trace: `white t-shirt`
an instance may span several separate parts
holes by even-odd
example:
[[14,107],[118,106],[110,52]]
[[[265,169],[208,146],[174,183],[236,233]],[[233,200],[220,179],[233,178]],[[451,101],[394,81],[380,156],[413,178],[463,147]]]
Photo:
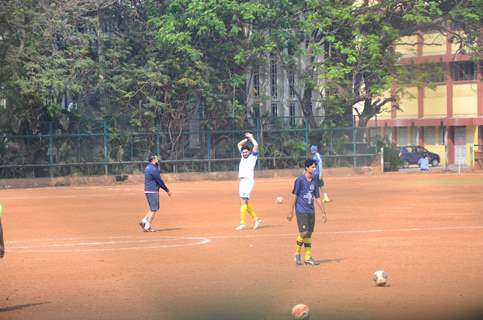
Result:
[[242,155],[240,161],[239,168],[239,172],[238,177],[241,178],[253,178],[254,176],[254,171],[258,155],[258,153],[257,152],[253,152],[246,158],[245,159]]

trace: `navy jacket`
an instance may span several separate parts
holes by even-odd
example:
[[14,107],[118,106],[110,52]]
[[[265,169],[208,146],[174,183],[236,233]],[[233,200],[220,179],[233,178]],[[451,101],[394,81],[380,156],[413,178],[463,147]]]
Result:
[[157,166],[153,165],[154,164],[149,163],[146,167],[144,171],[144,191],[147,192],[159,192],[159,188],[162,188],[164,191],[169,192],[169,190],[162,179],[160,175],[160,171]]

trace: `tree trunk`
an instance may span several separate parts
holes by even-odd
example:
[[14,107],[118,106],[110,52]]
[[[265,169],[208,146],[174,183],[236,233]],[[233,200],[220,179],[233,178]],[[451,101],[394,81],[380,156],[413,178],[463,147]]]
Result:
[[374,107],[372,103],[372,98],[366,98],[364,101],[364,108],[363,113],[359,114],[358,119],[356,141],[359,142],[363,142],[365,139],[365,135],[368,121],[375,115],[374,111]]
[[314,129],[318,127],[313,114],[312,97],[312,87],[306,85],[304,89],[303,95],[301,103],[301,107],[304,117],[308,122],[311,129]]

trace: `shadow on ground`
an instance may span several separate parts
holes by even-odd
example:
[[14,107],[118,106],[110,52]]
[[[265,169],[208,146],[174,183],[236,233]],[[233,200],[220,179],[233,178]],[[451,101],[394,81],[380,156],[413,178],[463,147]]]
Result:
[[9,306],[0,308],[0,313],[18,310],[20,310],[37,306],[50,303],[51,302],[40,302],[38,303],[21,304],[17,305]]

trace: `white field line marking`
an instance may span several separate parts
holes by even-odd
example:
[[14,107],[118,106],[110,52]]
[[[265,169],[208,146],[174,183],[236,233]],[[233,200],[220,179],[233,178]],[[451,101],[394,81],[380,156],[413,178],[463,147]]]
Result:
[[[97,198],[118,197],[118,195],[111,192],[113,190],[108,190],[104,193],[85,194],[53,195],[31,195],[21,196],[17,195],[13,196],[6,196],[2,197],[2,200],[35,200],[54,199],[52,200],[59,199],[78,199],[83,200],[81,199]],[[124,192],[123,196],[130,195],[144,197],[144,192],[141,190],[136,191]],[[175,195],[189,193],[184,191],[172,191],[172,194]],[[159,195],[164,198],[164,192]]]
[[[483,229],[483,226],[455,226],[451,227],[439,227],[417,228],[386,229],[378,229],[358,230],[354,230],[338,231],[314,232],[317,234],[335,234],[337,235],[342,234],[342,235],[346,234],[350,235],[351,234],[381,233],[390,232],[404,232],[427,231],[437,231],[460,230],[469,230],[474,229],[476,230]],[[278,237],[293,236],[296,232],[295,230],[294,233],[278,234],[270,234],[248,235],[244,235],[210,236],[206,236],[207,238],[212,239],[241,239],[245,238],[268,237]]]
[[[60,195],[44,196],[40,195],[36,196],[37,195],[23,196],[4,197],[1,199],[6,200],[25,200],[23,199],[32,200],[38,200],[53,199],[51,200],[60,199],[76,199],[83,200],[91,198],[103,198],[116,196],[117,197],[118,195],[102,193],[101,194],[97,193],[97,194],[82,195],[78,194],[64,195]],[[143,193],[133,192],[132,195],[143,195]],[[127,195],[122,195],[125,196]]]
[[[42,247],[63,247],[86,246],[92,246],[113,245],[120,244],[143,243],[149,243],[165,241],[179,241],[180,238],[176,239],[158,239],[138,240],[132,239],[134,240],[116,241],[107,241],[87,242],[69,243],[65,243],[39,244],[31,246],[13,246],[14,249],[20,249],[37,247],[41,248]],[[184,240],[186,239],[181,239]]]
[[[164,238],[148,239],[135,239],[120,241],[105,241],[85,242],[85,240],[80,240],[83,242],[71,243],[48,243],[42,244],[40,240],[33,242],[37,242],[37,244],[33,245],[8,246],[9,250],[21,252],[82,252],[103,251],[126,250],[133,250],[182,247],[186,246],[203,245],[212,241],[210,239],[203,237],[162,237]],[[185,243],[163,244],[158,242],[164,242],[166,241],[192,241]],[[63,241],[59,239],[50,239],[46,242]],[[97,246],[94,248],[79,249],[75,247],[93,247]],[[15,243],[19,243],[23,242],[27,244],[30,243],[27,241],[18,241]],[[109,246],[112,245],[113,247],[103,248],[98,246]],[[125,245],[122,247],[114,247],[116,245]],[[62,250],[55,250],[58,248],[66,248]],[[147,246],[142,244],[152,244]]]
[[[134,250],[178,247],[199,245],[203,245],[211,242],[216,239],[234,239],[263,238],[293,236],[294,232],[284,234],[264,234],[213,236],[199,237],[164,237],[153,239],[130,239],[126,236],[108,237],[104,239],[128,239],[121,241],[106,240],[94,241],[89,241],[85,238],[74,238],[44,239],[17,241],[11,241],[7,242],[8,248],[13,251],[30,252],[80,252],[103,251],[126,250]],[[456,230],[482,230],[483,226],[452,226],[450,227],[441,227],[388,229],[349,230],[345,231],[335,231],[319,232],[319,234],[332,234],[341,235],[395,232],[441,231]],[[165,241],[184,241],[186,240],[197,240],[190,243],[166,244],[157,244],[150,246],[131,246],[116,248],[104,248],[76,249],[76,247],[100,246],[130,244],[140,244],[155,243]],[[58,247],[73,248],[70,250],[48,250],[48,248],[60,248]],[[63,241],[81,241],[76,243],[59,243]],[[27,245],[31,243],[38,243],[33,245]],[[100,238],[90,238],[96,240]],[[20,244],[18,247],[14,244]],[[47,242],[43,245],[42,242]],[[22,246],[22,243],[27,244]],[[48,242],[54,242],[49,244]]]
[[[87,241],[91,240],[93,241],[101,238],[93,236],[91,237],[77,237],[55,238],[43,238],[37,239],[17,240],[7,241],[8,244],[20,243],[27,242],[25,243],[38,242],[47,242],[70,241]],[[102,237],[101,239],[104,240],[120,239],[141,240],[145,240],[139,237],[135,238],[131,236],[125,235],[121,235],[123,236],[114,236]],[[180,238],[178,237],[174,237],[166,236],[161,238],[164,240],[170,239],[174,240],[178,240]],[[155,238],[157,239],[150,239],[152,240],[156,240],[160,238]]]
[[[466,230],[475,229],[483,229],[483,226],[451,226],[449,227],[406,228],[396,229],[379,229],[357,230],[335,231],[325,231],[315,232],[318,234],[346,234],[369,233],[396,232],[427,231],[461,230],[460,229]],[[99,240],[99,237],[76,237],[54,238],[46,238],[22,240],[15,240],[5,241],[8,245],[25,243],[46,242],[78,241]],[[244,238],[263,237],[292,236],[295,233],[286,233],[284,234],[260,234],[256,235],[252,234],[248,235],[210,235],[204,235],[203,238],[216,239]],[[145,241],[145,239],[136,238],[136,239],[131,236],[122,235],[124,236],[115,236],[103,237],[102,239],[108,241],[114,239],[128,239],[132,241]],[[150,239],[146,241],[156,241],[159,239],[166,240],[193,239],[201,237],[171,237],[167,236],[162,238]]]

